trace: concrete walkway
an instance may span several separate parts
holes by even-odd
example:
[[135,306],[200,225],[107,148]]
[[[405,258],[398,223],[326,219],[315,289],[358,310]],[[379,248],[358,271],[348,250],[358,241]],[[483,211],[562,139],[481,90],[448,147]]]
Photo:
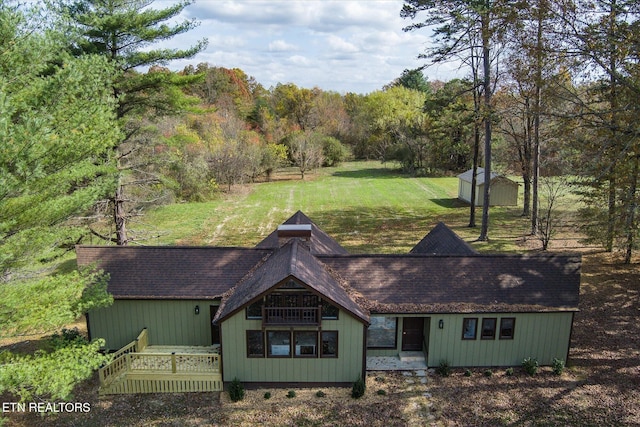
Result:
[[370,371],[383,371],[387,370],[398,371],[421,370],[427,369],[427,365],[424,356],[421,352],[415,353],[403,353],[399,356],[391,357],[366,357],[366,369]]

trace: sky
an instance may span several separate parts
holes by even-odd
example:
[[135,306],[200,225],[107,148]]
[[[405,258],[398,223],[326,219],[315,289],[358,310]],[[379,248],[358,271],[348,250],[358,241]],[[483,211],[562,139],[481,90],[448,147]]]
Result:
[[[424,29],[405,33],[402,28],[411,24],[412,20],[400,18],[403,0],[197,0],[182,11],[178,19],[196,19],[200,24],[197,28],[154,47],[185,48],[204,38],[209,39],[207,48],[191,59],[170,62],[168,68],[179,71],[189,64],[195,65],[202,62],[228,68],[239,68],[267,88],[274,86],[278,83],[293,83],[300,87],[309,88],[317,87],[326,91],[335,91],[343,94],[349,92],[365,94],[378,90],[398,77],[406,69],[414,69],[425,64],[425,60],[416,58],[430,46],[430,31]],[[447,80],[465,75],[454,64],[446,64],[426,69],[424,74],[431,80]],[[156,0],[151,6],[157,9],[176,3],[169,0]]]

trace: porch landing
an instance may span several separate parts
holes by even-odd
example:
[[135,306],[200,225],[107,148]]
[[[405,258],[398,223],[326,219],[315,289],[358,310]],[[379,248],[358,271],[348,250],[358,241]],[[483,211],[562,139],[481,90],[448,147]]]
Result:
[[373,371],[391,370],[406,371],[420,369],[427,369],[426,359],[423,352],[401,352],[399,356],[391,357],[366,357],[366,370]]

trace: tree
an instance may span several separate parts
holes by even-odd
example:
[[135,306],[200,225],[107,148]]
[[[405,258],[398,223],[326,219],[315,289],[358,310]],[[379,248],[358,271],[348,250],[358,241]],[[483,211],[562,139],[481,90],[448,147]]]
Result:
[[301,179],[305,179],[305,173],[321,166],[323,162],[323,150],[322,135],[320,134],[308,131],[299,131],[291,134],[289,142],[290,157],[301,173]]
[[[60,266],[63,258],[85,234],[81,223],[71,219],[87,212],[95,202],[113,188],[112,150],[120,137],[114,112],[115,101],[110,84],[116,73],[106,59],[90,55],[77,60],[64,53],[61,34],[44,30],[42,17],[36,9],[28,12],[2,4],[0,13],[0,151],[0,337],[50,333],[75,320],[89,309],[109,305],[112,300],[106,291],[106,279],[101,273],[88,270],[65,272]],[[98,351],[102,342],[68,345],[22,357],[3,352],[0,358],[0,393],[8,391],[24,399],[34,396],[68,398],[73,385],[91,375],[94,368],[106,359]]]
[[640,149],[637,126],[640,118],[640,109],[635,101],[640,94],[640,73],[637,66],[639,58],[637,47],[640,37],[639,12],[637,2],[621,0],[610,0],[594,2],[571,2],[569,8],[564,9],[563,20],[567,50],[576,60],[573,71],[588,82],[579,86],[579,92],[564,94],[574,102],[573,115],[579,118],[582,125],[592,130],[592,135],[585,139],[589,144],[579,148],[583,156],[583,194],[586,202],[593,206],[602,206],[602,197],[606,199],[606,213],[583,218],[587,221],[589,237],[597,240],[602,235],[601,230],[607,230],[603,242],[607,251],[619,246],[625,251],[625,263],[630,263],[638,231],[637,217],[638,201],[637,193]]
[[[490,183],[491,175],[492,105],[493,84],[492,77],[492,62],[495,58],[496,44],[501,31],[508,20],[506,16],[509,8],[503,8],[500,0],[406,0],[400,13],[403,18],[415,19],[420,13],[425,12],[426,16],[425,20],[403,28],[408,31],[435,26],[434,35],[436,46],[421,57],[430,59],[432,64],[444,62],[453,58],[457,58],[470,65],[473,72],[477,71],[478,57],[481,61],[482,79],[480,83],[476,73],[472,80],[482,87],[482,114],[484,126],[484,165],[485,175],[482,223],[479,240],[483,241],[488,240]],[[478,45],[482,54],[477,56]]]
[[543,201],[538,219],[537,235],[542,244],[542,249],[546,251],[551,240],[555,234],[562,219],[558,211],[558,205],[569,188],[569,183],[566,177],[553,178],[547,177],[541,180],[541,193]]
[[194,80],[194,76],[181,76],[159,69],[152,69],[146,74],[137,73],[138,68],[165,64],[172,60],[192,57],[207,45],[204,39],[188,49],[147,49],[156,42],[169,39],[186,32],[195,27],[196,23],[192,20],[168,24],[192,2],[184,1],[164,9],[151,9],[152,0],[81,0],[75,1],[59,0],[57,11],[61,16],[69,19],[78,34],[71,50],[75,55],[97,54],[108,58],[120,71],[120,77],[112,84],[112,91],[118,102],[115,111],[122,127],[125,132],[115,150],[119,169],[118,182],[110,202],[115,229],[115,237],[101,236],[124,246],[130,241],[126,225],[128,216],[126,205],[127,199],[127,178],[131,178],[132,172],[143,168],[134,166],[130,160],[139,150],[135,143],[135,137],[139,130],[134,118],[141,113],[168,114],[185,108],[186,99],[177,88]]

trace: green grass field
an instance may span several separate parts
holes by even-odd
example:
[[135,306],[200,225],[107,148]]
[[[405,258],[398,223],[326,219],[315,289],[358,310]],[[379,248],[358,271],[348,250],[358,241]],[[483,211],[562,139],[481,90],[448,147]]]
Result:
[[[439,221],[443,221],[470,243],[479,236],[479,228],[468,229],[469,206],[457,200],[458,181],[456,177],[434,178],[411,178],[377,162],[352,162],[333,168],[324,168],[302,181],[294,169],[281,171],[273,182],[234,187],[233,191],[214,201],[203,203],[182,203],[161,207],[147,212],[142,223],[131,224],[130,228],[144,231],[153,237],[140,243],[148,245],[184,245],[253,246],[295,212],[301,210],[352,253],[403,253],[408,251]],[[473,243],[480,251],[518,251],[515,241],[529,230],[528,220],[520,216],[522,207],[491,207],[489,243]],[[481,209],[477,209],[477,226],[480,224]]]

